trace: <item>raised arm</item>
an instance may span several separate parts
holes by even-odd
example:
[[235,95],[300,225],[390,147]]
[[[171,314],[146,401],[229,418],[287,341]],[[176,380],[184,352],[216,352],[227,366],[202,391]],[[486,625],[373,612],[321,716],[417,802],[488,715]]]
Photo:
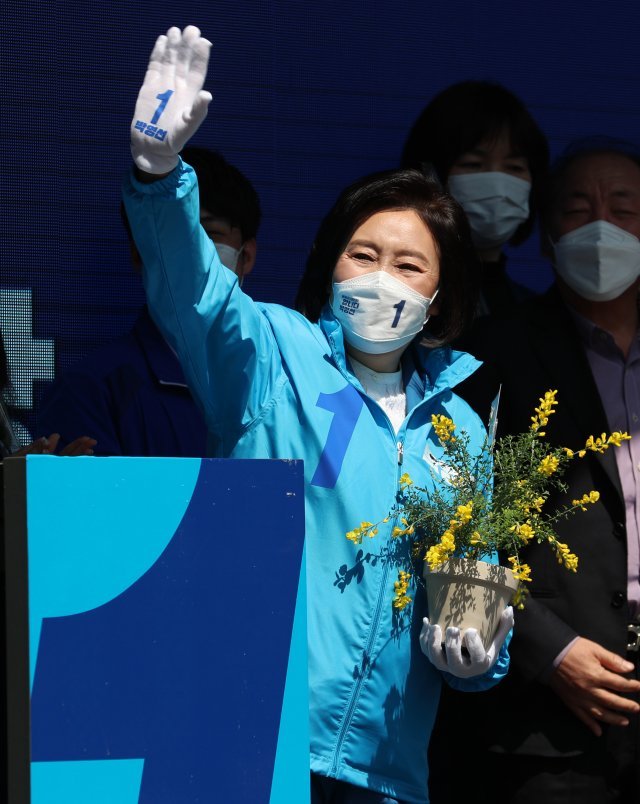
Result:
[[212,95],[202,89],[206,74],[210,45],[192,25],[183,31],[173,27],[156,41],[131,123],[131,149],[136,167],[124,180],[123,196],[129,222],[143,265],[143,277],[150,311],[163,334],[178,355],[189,384],[204,413],[209,429],[232,443],[234,435],[246,429],[272,399],[282,368],[271,328],[258,307],[239,288],[235,274],[222,266],[213,244],[200,225],[198,185],[194,171],[180,159],[179,152],[203,121]]

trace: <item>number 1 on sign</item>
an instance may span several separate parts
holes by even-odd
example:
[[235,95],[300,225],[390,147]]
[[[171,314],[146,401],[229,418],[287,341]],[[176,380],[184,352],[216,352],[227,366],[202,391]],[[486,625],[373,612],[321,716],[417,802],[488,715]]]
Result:
[[168,90],[163,93],[158,94],[156,98],[161,101],[152,118],[150,122],[154,126],[158,121],[165,109],[169,99],[173,93],[173,90]]

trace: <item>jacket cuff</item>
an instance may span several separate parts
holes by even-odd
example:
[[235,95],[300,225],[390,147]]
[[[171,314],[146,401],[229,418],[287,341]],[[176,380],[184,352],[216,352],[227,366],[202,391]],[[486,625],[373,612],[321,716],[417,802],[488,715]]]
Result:
[[124,181],[125,187],[129,187],[133,192],[148,195],[164,195],[181,197],[190,191],[197,180],[193,169],[179,157],[178,165],[165,177],[149,183],[139,181],[135,176],[135,165],[125,174]]
[[515,613],[514,638],[511,645],[511,658],[513,666],[526,681],[543,681],[550,676],[554,668],[554,661],[563,655],[579,634],[546,606],[540,599],[528,597],[523,610]]

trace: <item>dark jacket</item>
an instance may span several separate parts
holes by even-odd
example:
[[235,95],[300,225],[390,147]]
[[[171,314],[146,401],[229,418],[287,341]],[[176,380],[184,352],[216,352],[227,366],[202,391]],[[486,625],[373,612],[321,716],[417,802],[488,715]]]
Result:
[[95,454],[151,457],[202,457],[206,455],[206,429],[203,418],[188,389],[178,360],[144,308],[130,333],[106,345],[66,371],[50,390],[41,407],[38,432],[61,434],[60,449],[78,437],[86,435],[97,439]]
[[[555,657],[575,636],[583,636],[624,657],[626,649],[627,604],[627,556],[624,502],[614,452],[612,448],[603,455],[588,452],[586,458],[574,460],[564,478],[568,485],[567,493],[551,499],[545,507],[552,511],[556,503],[577,498],[594,488],[601,493],[600,502],[558,524],[557,534],[579,558],[577,574],[561,567],[548,545],[531,545],[524,560],[531,565],[533,581],[524,611],[517,612],[511,648],[512,662],[509,675],[500,686],[470,701],[468,695],[464,701],[465,719],[479,723],[483,733],[483,742],[494,750],[548,756],[581,753],[597,738],[570,712],[545,682]],[[502,383],[497,434],[515,433],[529,428],[535,405],[548,389],[557,389],[558,406],[545,429],[550,443],[578,450],[588,437],[610,431],[592,372],[571,316],[554,287],[544,295],[522,305],[510,321],[482,323],[475,331],[469,349],[487,365],[458,392],[484,415],[498,381]],[[472,717],[469,707],[478,709]]]

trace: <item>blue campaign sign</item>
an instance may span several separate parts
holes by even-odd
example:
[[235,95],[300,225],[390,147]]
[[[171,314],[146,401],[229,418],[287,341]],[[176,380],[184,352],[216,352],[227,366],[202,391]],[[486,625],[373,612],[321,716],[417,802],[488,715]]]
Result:
[[279,804],[308,801],[308,727],[306,673],[306,618],[303,564],[304,504],[301,462],[29,456],[26,462],[26,522],[28,561],[31,700],[31,800],[33,804],[128,803],[168,804],[223,801]]

